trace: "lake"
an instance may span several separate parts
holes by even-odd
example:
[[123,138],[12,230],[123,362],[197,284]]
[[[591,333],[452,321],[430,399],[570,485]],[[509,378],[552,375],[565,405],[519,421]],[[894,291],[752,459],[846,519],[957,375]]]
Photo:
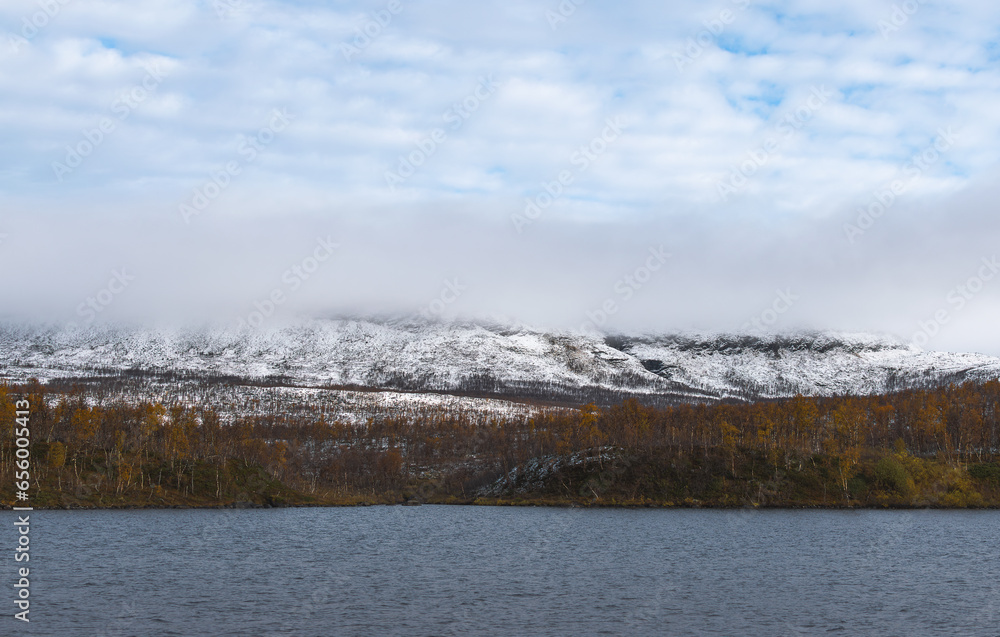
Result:
[[[4,635],[176,636],[215,635],[826,635],[1000,635],[1000,511],[791,511],[641,510],[424,506],[308,509],[230,510],[41,511],[31,513],[31,625],[12,620],[15,567],[11,551],[3,561]],[[15,545],[14,512],[0,512],[5,546]]]

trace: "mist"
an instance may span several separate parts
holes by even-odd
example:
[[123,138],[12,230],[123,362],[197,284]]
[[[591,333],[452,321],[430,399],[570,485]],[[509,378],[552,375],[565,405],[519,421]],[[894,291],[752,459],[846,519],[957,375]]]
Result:
[[13,216],[4,242],[2,296],[9,300],[8,315],[21,319],[87,324],[94,321],[239,323],[259,311],[271,322],[307,317],[418,315],[438,320],[477,319],[519,322],[543,328],[634,332],[839,330],[888,332],[909,340],[924,332],[927,348],[1000,352],[1000,338],[994,328],[1000,282],[993,281],[998,221],[990,211],[996,187],[987,185],[938,201],[896,207],[851,242],[845,227],[855,222],[856,210],[828,219],[728,217],[693,211],[666,212],[626,223],[542,217],[517,233],[508,207],[440,210],[307,213],[249,217],[221,211],[190,229],[172,219],[97,211],[58,221],[38,214]]
[[1000,354],[997,198],[1000,120],[994,107],[1000,82],[989,45],[998,9],[987,2],[968,3],[960,17],[929,4],[888,30],[885,10],[860,2],[834,6],[804,1],[755,4],[635,3],[618,10],[583,4],[567,15],[534,2],[406,5],[369,40],[358,37],[385,3],[349,7],[283,2],[242,3],[224,16],[193,2],[151,4],[114,12],[115,2],[64,10],[28,37],[21,24],[38,6],[18,1],[3,8],[10,47],[0,47],[0,104],[8,131],[0,164],[0,311],[5,319],[80,325],[102,322],[260,325],[310,317],[421,316],[429,319],[505,321],[549,329],[621,332],[837,330],[887,332],[923,348]]

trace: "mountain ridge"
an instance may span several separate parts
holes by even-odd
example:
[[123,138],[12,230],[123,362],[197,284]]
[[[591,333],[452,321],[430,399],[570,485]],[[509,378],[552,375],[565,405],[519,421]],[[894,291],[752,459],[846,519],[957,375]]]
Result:
[[800,332],[788,334],[720,334],[704,333],[588,334],[553,331],[496,322],[433,322],[415,318],[377,319],[309,319],[259,330],[209,327],[191,328],[158,328],[105,324],[73,329],[14,323],[0,324],[0,376],[12,380],[98,377],[122,372],[175,373],[193,376],[269,379],[301,386],[355,386],[375,389],[456,392],[580,401],[595,397],[602,403],[629,396],[655,401],[763,399],[802,395],[869,394],[969,380],[1000,379],[1000,358],[976,354],[924,352],[890,335],[842,332]]

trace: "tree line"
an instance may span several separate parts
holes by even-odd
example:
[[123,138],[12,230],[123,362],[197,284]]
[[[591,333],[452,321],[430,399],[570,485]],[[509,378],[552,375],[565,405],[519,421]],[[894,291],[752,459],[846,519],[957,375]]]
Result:
[[548,408],[528,415],[475,418],[461,411],[431,410],[417,414],[388,414],[359,423],[337,422],[303,411],[234,418],[226,425],[213,404],[165,404],[105,397],[97,401],[85,391],[61,388],[57,393],[39,382],[0,386],[0,419],[4,424],[0,445],[0,493],[9,501],[7,485],[12,484],[14,402],[22,397],[30,400],[35,479],[60,493],[95,487],[107,494],[154,500],[166,490],[194,497],[224,497],[248,467],[258,467],[280,483],[306,493],[337,491],[375,495],[398,492],[417,481],[431,481],[442,491],[468,496],[531,459],[564,456],[599,458],[608,449],[638,454],[665,453],[688,458],[708,455],[724,459],[733,474],[749,458],[762,458],[777,471],[816,456],[832,459],[845,493],[861,460],[900,452],[953,464],[993,462],[1000,448],[1000,380],[871,396],[803,397],[754,403],[688,404],[655,409],[631,398],[611,407]]

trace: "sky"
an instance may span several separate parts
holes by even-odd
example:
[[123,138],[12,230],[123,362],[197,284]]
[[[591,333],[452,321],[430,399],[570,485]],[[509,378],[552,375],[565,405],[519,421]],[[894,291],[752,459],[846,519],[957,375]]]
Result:
[[551,329],[662,332],[686,330],[772,332],[812,329],[886,332],[923,348],[1000,354],[1000,223],[995,206],[1000,197],[1000,5],[983,0],[955,3],[864,1],[589,2],[580,0],[289,2],[262,0],[6,0],[0,17],[0,316],[85,325],[105,321],[207,321],[258,326],[302,316],[423,315],[430,318],[514,321]]

